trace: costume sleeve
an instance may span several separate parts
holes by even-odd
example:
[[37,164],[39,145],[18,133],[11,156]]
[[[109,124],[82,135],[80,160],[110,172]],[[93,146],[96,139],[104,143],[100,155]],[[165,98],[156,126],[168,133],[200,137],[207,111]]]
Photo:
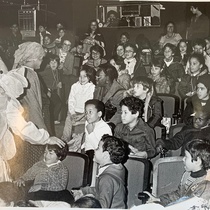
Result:
[[159,124],[161,120],[163,115],[162,110],[162,102],[161,100],[157,100],[155,104],[153,104],[152,108],[151,106],[152,112],[152,116],[150,117],[149,118],[147,122],[149,126],[153,128],[158,124]]
[[31,143],[32,144],[46,144],[50,141],[49,137],[49,133],[45,130],[43,129],[39,129],[31,122],[26,122],[24,118],[23,118],[20,110],[15,106],[14,106],[12,102],[9,102],[7,106],[6,115],[7,113],[7,121],[9,126],[15,134],[20,136],[22,139],[27,141]]
[[68,110],[71,114],[71,115],[75,114],[75,109],[74,109],[76,101],[76,83],[72,85],[68,100]]

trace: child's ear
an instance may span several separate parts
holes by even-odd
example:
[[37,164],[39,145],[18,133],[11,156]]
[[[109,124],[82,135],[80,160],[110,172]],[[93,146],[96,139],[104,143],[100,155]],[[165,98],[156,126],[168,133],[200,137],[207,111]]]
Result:
[[109,160],[110,159],[110,155],[108,151],[104,151],[104,157],[103,155],[104,159]]
[[134,56],[136,56],[136,52],[134,52]]
[[136,115],[136,118],[138,118],[140,114],[138,110],[135,115]]
[[99,111],[98,114],[99,117],[102,117],[102,111]]

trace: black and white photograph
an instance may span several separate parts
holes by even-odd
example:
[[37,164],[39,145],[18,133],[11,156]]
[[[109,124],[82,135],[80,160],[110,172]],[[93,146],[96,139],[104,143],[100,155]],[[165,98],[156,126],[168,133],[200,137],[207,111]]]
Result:
[[210,1],[176,0],[171,1],[127,0],[0,0],[0,209],[13,209],[17,207],[25,209],[37,208],[66,209],[90,208],[145,210],[210,210]]

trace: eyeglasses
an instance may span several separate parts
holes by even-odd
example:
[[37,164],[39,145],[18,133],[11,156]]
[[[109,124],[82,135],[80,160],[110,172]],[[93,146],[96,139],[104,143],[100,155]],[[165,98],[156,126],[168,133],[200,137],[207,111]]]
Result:
[[135,51],[129,50],[125,50],[125,53],[131,53]]
[[68,44],[64,43],[63,45],[67,46],[71,46],[71,44]]

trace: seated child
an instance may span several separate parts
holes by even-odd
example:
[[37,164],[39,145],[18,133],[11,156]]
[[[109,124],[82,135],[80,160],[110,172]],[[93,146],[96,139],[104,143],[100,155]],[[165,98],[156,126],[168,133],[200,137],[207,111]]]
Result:
[[100,165],[95,187],[85,187],[78,191],[73,191],[75,197],[87,194],[93,194],[99,201],[103,209],[104,208],[116,208],[125,209],[126,205],[125,204],[126,199],[125,180],[125,169],[122,163],[125,159],[128,151],[127,145],[121,140],[115,137],[107,135],[104,135],[101,140],[98,146],[95,150],[94,160]]
[[85,122],[84,105],[86,101],[93,98],[93,94],[95,89],[95,70],[92,68],[86,66],[82,68],[80,72],[79,81],[75,83],[72,85],[68,100],[68,113],[66,119],[62,137],[63,140],[68,142],[71,138],[72,134],[72,129],[73,125],[80,124],[84,124]]
[[26,196],[27,200],[37,200],[60,201],[64,201],[70,203],[73,201],[72,196],[68,190],[66,190],[68,179],[69,174],[68,170],[61,161],[65,159],[67,155],[68,151],[68,146],[66,143],[65,147],[60,147],[56,145],[47,145],[44,154],[44,159],[36,163],[30,168],[26,172],[26,173],[17,180],[15,182],[19,187],[23,185],[25,187],[26,181],[34,180],[33,184],[30,188]]
[[185,167],[185,173],[183,174],[181,182],[177,190],[167,194],[162,195],[158,198],[154,197],[154,196],[147,192],[146,192],[150,197],[148,201],[149,202],[159,202],[164,206],[165,206],[173,202],[173,203],[177,201],[181,198],[184,197],[189,198],[195,196],[201,197],[205,199],[208,193],[208,201],[210,197],[208,191],[210,190],[206,187],[208,186],[209,188],[209,183],[205,180],[206,178],[207,171],[210,167],[210,144],[202,140],[198,139],[194,139],[186,144],[185,149],[185,155],[183,159],[183,160]]
[[208,74],[208,70],[206,68],[204,59],[202,55],[201,54],[193,53],[189,58],[189,73],[184,75],[181,79],[180,84],[179,82],[178,89],[179,95],[183,98],[189,97],[194,95],[196,92],[196,86],[198,78],[203,75],[207,75]]
[[122,139],[128,143],[132,153],[136,156],[143,158],[152,158],[155,154],[155,135],[154,130],[147,125],[142,119],[143,107],[144,106],[143,101],[135,97],[126,97],[120,102],[121,110],[121,117],[122,123],[118,124],[115,129],[114,135],[117,137]]
[[152,64],[150,72],[148,76],[150,78],[154,81],[155,92],[158,93],[170,93],[170,88],[169,83],[166,78],[166,76],[162,73],[163,69],[161,68],[161,64],[159,60],[155,60],[155,58],[152,62]]
[[107,134],[112,135],[112,132],[110,127],[103,119],[105,112],[105,107],[104,103],[96,99],[92,99],[85,102],[85,112],[86,116],[85,129],[85,140],[83,144],[82,143],[82,147],[89,156],[91,160],[93,159],[94,151],[94,150],[98,148],[98,145],[101,138],[104,134]]
[[163,116],[162,110],[163,110],[162,104],[162,100],[158,97],[152,94],[154,93],[153,87],[153,83],[152,79],[145,77],[142,76],[135,78],[131,81],[133,87],[129,90],[124,93],[124,96],[134,95],[133,96],[140,99],[145,102],[144,107],[143,117],[145,122],[152,128],[153,128],[158,125],[161,125],[162,116]]
[[164,75],[165,74],[170,86],[170,92],[171,94],[175,94],[176,90],[176,82],[179,82],[184,74],[184,69],[182,64],[175,60],[174,56],[175,52],[175,46],[169,43],[168,43],[163,46],[164,57],[162,67]]
[[84,196],[75,201],[71,207],[74,208],[102,208],[100,203],[95,197],[89,196]]
[[201,109],[205,111],[210,112],[210,75],[207,74],[207,75],[200,76],[197,81],[197,83],[196,94],[191,97],[190,97],[187,99],[186,104],[187,104],[183,114],[183,119],[185,124],[192,124],[192,116],[196,108],[197,110]]

